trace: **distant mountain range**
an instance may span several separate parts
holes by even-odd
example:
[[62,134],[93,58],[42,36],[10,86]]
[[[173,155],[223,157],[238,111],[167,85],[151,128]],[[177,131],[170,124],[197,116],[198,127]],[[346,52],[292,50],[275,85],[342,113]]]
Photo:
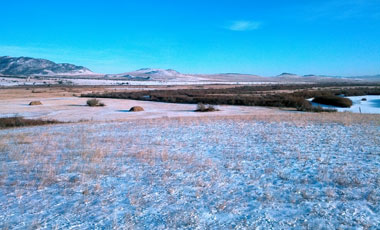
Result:
[[66,77],[73,78],[78,77],[110,79],[136,80],[139,81],[178,81],[195,82],[204,81],[227,82],[315,82],[348,81],[380,81],[380,75],[351,77],[327,76],[323,76],[310,74],[303,76],[291,73],[283,73],[277,76],[271,77],[266,77],[250,74],[231,73],[211,74],[184,74],[172,69],[159,69],[145,68],[134,71],[117,74],[98,74],[85,67],[66,63],[56,63],[45,59],[41,59],[26,57],[18,57],[0,56],[0,75],[6,75],[26,77],[31,76],[62,77]]
[[71,64],[66,63],[62,63],[58,64],[48,60],[44,59],[39,59],[27,57],[16,57],[2,56],[0,59],[0,73],[4,75],[21,75],[25,76],[32,75],[90,75],[95,74],[90,70],[82,66],[78,66]]

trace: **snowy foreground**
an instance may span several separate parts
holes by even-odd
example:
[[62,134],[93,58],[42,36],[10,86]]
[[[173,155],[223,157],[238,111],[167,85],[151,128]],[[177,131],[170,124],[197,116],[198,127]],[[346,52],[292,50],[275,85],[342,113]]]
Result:
[[336,228],[351,229],[380,229],[380,120],[361,122],[323,122],[316,119],[302,120],[302,116],[293,115],[294,119],[213,118],[201,119],[176,119],[120,122],[95,124],[91,123],[71,124],[4,130],[0,130],[0,228],[21,229],[25,228],[124,229],[216,229],[289,228],[332,229]]

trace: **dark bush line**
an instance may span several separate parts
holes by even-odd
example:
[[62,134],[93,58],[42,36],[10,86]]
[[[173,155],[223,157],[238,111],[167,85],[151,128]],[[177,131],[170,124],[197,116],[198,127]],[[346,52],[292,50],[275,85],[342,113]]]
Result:
[[[322,110],[313,107],[306,99],[321,96],[330,96],[343,94],[350,95],[380,95],[380,87],[372,88],[367,87],[363,88],[346,88],[326,89],[322,88],[318,89],[314,89],[317,85],[296,85],[290,86],[274,85],[268,86],[247,86],[231,88],[217,89],[189,89],[167,90],[137,91],[139,92],[114,92],[86,94],[80,95],[84,97],[105,98],[112,98],[155,101],[177,103],[191,103],[195,104],[199,103],[219,105],[225,104],[230,105],[260,106],[279,107],[288,107],[295,108],[300,111],[312,111],[317,112]],[[275,90],[285,90],[295,90],[291,93],[276,92]]]
[[296,96],[300,96],[305,98],[309,98],[322,96],[335,95],[354,96],[375,95],[380,95],[380,87],[368,88],[370,87],[366,87],[364,88],[351,88],[331,89],[324,89],[312,91],[310,90],[305,90],[299,91],[292,93]]
[[313,101],[313,102],[321,104],[330,105],[334,106],[347,108],[351,107],[353,103],[352,102],[350,99],[337,96],[333,96],[329,95],[327,96],[319,96],[314,98]]
[[184,95],[177,91],[169,92],[160,92],[154,91],[152,92],[144,92],[120,93],[92,94],[81,95],[86,97],[107,98],[116,98],[123,99],[144,100],[177,103],[191,103],[195,104],[198,103],[220,105],[224,104],[231,105],[259,106],[280,107],[291,107],[301,111],[310,111],[312,107],[310,102],[301,97],[297,97],[287,94],[265,94],[244,96],[238,95],[207,95],[209,94],[201,95],[190,95],[188,94]]
[[22,117],[7,117],[5,118],[0,118],[0,129],[3,129],[16,127],[31,126],[35,126],[51,124],[54,124],[63,123],[55,120],[51,120],[33,119],[26,119]]
[[87,97],[106,98],[131,99],[137,100],[160,101],[176,103],[194,103],[215,104],[244,105],[251,106],[256,105],[256,106],[295,107],[305,105],[303,104],[308,103],[302,98],[284,94],[272,95],[273,94],[253,95],[215,95],[203,94],[205,95],[197,94],[191,95],[189,94],[183,95],[181,91],[175,91],[171,92],[167,91],[163,92],[157,91],[151,92],[133,92],[129,93],[117,92],[101,94],[86,94],[81,96]]

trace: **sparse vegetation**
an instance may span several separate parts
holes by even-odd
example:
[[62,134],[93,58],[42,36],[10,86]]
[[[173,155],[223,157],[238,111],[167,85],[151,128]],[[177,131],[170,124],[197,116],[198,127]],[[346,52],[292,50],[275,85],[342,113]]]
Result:
[[307,99],[310,98],[323,96],[344,95],[348,96],[359,95],[380,95],[380,87],[361,87],[347,86],[347,88],[343,86],[327,85],[268,85],[264,86],[248,86],[225,88],[199,89],[201,88],[169,90],[157,90],[130,92],[114,92],[98,93],[82,94],[83,97],[112,98],[142,100],[155,101],[174,103],[189,103],[196,104],[198,103],[220,105],[235,105],[260,106],[294,108],[300,111],[323,112],[333,112],[334,110],[319,108],[314,108]]
[[335,106],[340,107],[351,107],[353,103],[352,102],[350,99],[342,97],[330,95],[325,95],[327,96],[321,96],[315,97],[312,101],[316,103],[322,104]]
[[11,128],[15,127],[32,126],[36,126],[43,125],[52,124],[63,123],[55,120],[51,120],[33,119],[26,119],[22,117],[7,117],[5,118],[0,118],[0,129]]
[[96,99],[91,99],[87,100],[87,105],[91,107],[105,106],[105,104],[101,102],[97,99],[95,98]]
[[307,110],[304,111],[313,112],[337,112],[337,110],[336,109],[328,108],[323,108],[320,106],[313,106]]
[[32,93],[45,93],[46,91],[32,90]]
[[198,103],[197,107],[195,111],[198,112],[210,112],[219,111],[212,105],[206,105],[202,103]]
[[[148,222],[151,229],[161,226],[172,229],[184,228],[193,229],[222,229],[229,225],[239,226],[243,229],[253,229],[258,226],[265,228],[303,228],[318,229],[323,224],[332,229],[338,228],[343,224],[360,228],[376,229],[379,218],[378,206],[380,199],[379,193],[380,179],[376,163],[379,162],[379,116],[352,114],[312,114],[290,113],[288,117],[278,114],[243,117],[208,117],[143,120],[56,126],[47,128],[38,127],[22,132],[11,130],[0,132],[0,154],[2,158],[0,188],[3,202],[0,208],[3,214],[1,223],[12,229],[22,228],[26,226],[56,226],[90,228],[96,224],[100,228],[127,227],[146,228]],[[80,207],[86,205],[73,215],[72,207]],[[210,210],[205,218],[205,207]],[[27,214],[13,215],[22,211]]]

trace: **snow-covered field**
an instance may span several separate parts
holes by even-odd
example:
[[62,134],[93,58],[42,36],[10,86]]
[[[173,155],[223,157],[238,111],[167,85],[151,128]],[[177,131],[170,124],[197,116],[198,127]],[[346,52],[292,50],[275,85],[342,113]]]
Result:
[[117,122],[69,124],[4,130],[0,130],[0,229],[44,228],[73,229],[231,229],[251,229],[258,226],[262,229],[302,228],[317,229],[380,229],[380,125],[378,117],[350,114],[321,114],[315,115],[289,114],[289,116],[230,118],[188,118]]
[[[193,117],[216,116],[230,116],[256,114],[279,113],[283,112],[273,108],[258,107],[250,106],[235,106],[221,105],[216,107],[221,111],[210,113],[202,113],[194,112],[196,105],[191,104],[166,103],[147,101],[141,101],[121,99],[99,99],[107,106],[101,107],[90,107],[85,104],[88,98],[76,97],[66,97],[54,97],[46,98],[42,97],[26,98],[24,97],[20,98],[0,99],[0,118],[4,117],[21,116],[25,118],[52,120],[57,120],[67,122],[75,122],[87,120],[90,121],[112,121],[144,119],[176,117]],[[137,105],[143,107],[144,111],[139,113],[129,112],[130,108]],[[33,100],[41,101],[43,105],[35,106],[30,106],[29,102]]]

